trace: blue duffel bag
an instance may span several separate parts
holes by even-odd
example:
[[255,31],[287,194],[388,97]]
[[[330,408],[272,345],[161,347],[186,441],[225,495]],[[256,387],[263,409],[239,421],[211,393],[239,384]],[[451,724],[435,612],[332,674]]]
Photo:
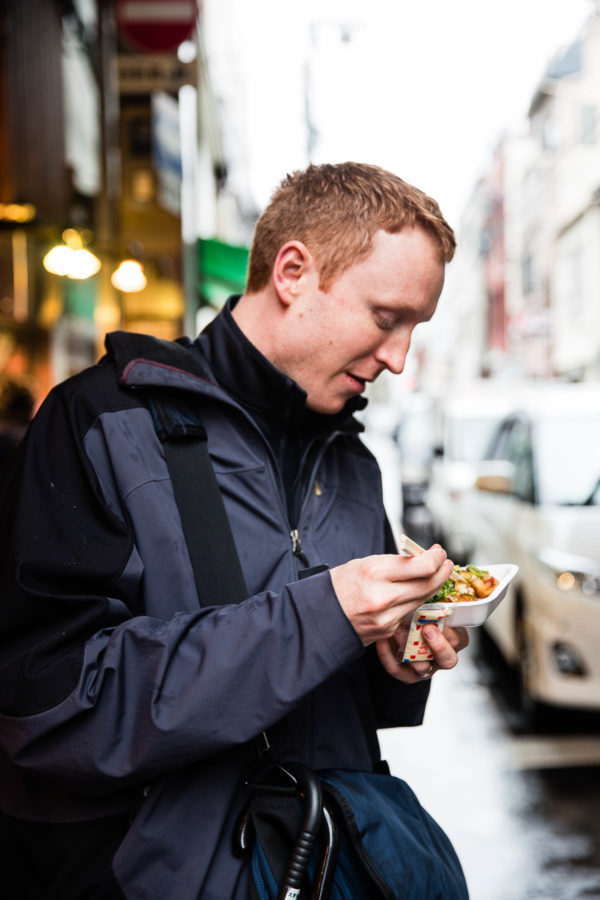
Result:
[[348,770],[329,770],[315,773],[303,766],[286,764],[284,771],[294,780],[294,790],[284,783],[277,789],[263,786],[257,790],[248,810],[245,839],[247,852],[251,853],[252,892],[256,900],[378,900],[468,900],[468,890],[459,860],[447,835],[421,805],[411,788],[401,779],[388,775]]

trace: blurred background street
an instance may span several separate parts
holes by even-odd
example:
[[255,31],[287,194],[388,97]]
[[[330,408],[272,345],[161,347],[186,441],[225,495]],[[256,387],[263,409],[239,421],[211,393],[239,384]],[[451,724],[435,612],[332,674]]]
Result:
[[405,777],[452,837],[465,865],[473,900],[571,900],[600,897],[600,387],[600,0],[508,0],[493,7],[478,0],[425,0],[418,4],[355,0],[306,0],[301,4],[237,0],[5,0],[0,7],[0,466],[18,443],[32,414],[54,384],[98,360],[108,331],[126,329],[169,339],[196,334],[232,294],[244,291],[248,249],[258,214],[285,173],[309,164],[352,159],[384,166],[434,196],[457,233],[458,246],[434,320],[417,328],[404,374],[371,384],[364,436],[382,463],[386,502],[392,529],[426,545],[439,540],[457,564],[515,563],[520,569],[504,601],[480,629],[456,671],[436,675],[424,727],[381,734],[383,750],[396,774]]
[[[534,728],[520,702],[518,676],[505,663],[483,628],[470,629],[471,642],[455,670],[435,674],[423,726],[413,729],[395,729],[379,732],[382,755],[388,760],[392,773],[408,781],[423,803],[450,835],[464,867],[472,900],[580,900],[600,896],[600,711],[555,710]],[[396,495],[400,463],[395,443],[374,429],[368,441],[382,463],[388,510],[402,516]]]
[[545,735],[522,735],[515,726],[514,709],[504,693],[506,674],[499,665],[490,666],[478,647],[479,635],[473,635],[471,647],[454,671],[436,675],[424,725],[408,734],[395,730],[380,736],[383,753],[394,774],[408,781],[423,803],[450,835],[461,860],[473,900],[575,900],[600,897],[600,727],[597,721],[572,721],[569,728]]

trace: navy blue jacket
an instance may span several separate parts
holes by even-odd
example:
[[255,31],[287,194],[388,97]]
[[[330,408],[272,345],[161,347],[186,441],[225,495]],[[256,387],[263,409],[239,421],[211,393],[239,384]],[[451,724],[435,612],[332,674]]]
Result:
[[[300,580],[290,532],[297,528],[309,564],[330,566],[388,549],[379,468],[361,441],[353,418],[332,417],[332,429],[315,437],[302,455],[302,492],[293,523],[274,442],[234,395],[220,384],[209,364],[215,338],[170,343],[118,332],[107,339],[108,355],[97,365],[53,389],[34,420],[5,491],[0,519],[0,807],[19,827],[36,822],[47,842],[55,832],[74,852],[38,897],[103,897],[247,900],[247,866],[230,852],[233,824],[246,799],[242,778],[254,759],[253,738],[266,728],[276,757],[304,761],[316,769],[342,767],[372,770],[379,757],[376,728],[421,722],[429,684],[406,686],[385,674],[371,649],[366,652],[337,600],[328,571]],[[240,604],[200,609],[187,549],[161,444],[146,402],[146,391],[169,386],[197,402],[249,593]],[[87,852],[78,845],[89,832]]]

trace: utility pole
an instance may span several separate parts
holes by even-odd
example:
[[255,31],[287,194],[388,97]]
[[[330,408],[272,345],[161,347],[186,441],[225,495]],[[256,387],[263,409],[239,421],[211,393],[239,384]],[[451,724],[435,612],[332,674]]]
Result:
[[98,53],[97,58],[97,78],[99,94],[100,142],[100,161],[101,183],[96,212],[96,235],[98,254],[102,262],[99,279],[100,287],[95,313],[97,336],[97,351],[100,355],[103,351],[104,334],[120,325],[122,314],[120,300],[110,281],[115,239],[119,233],[117,204],[120,191],[118,132],[119,109],[117,88],[115,82],[116,39],[112,0],[96,0]]

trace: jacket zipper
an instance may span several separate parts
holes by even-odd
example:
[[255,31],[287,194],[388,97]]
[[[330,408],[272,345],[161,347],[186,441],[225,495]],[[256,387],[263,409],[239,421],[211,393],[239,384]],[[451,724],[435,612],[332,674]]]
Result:
[[[322,496],[322,489],[316,478],[316,474],[324,455],[331,444],[341,432],[336,429],[326,440],[323,444],[311,470],[310,477],[307,481],[307,487],[305,492],[301,499],[300,507],[298,513],[298,520],[301,520],[303,512],[308,501],[313,483],[315,484],[315,492],[318,496]],[[310,568],[310,563],[303,550],[298,521],[297,525],[291,528],[290,533],[293,554],[302,564],[306,568]],[[310,448],[307,448],[305,455],[305,462],[308,457]]]
[[[304,764],[309,764],[311,744],[310,740],[313,703],[312,694],[310,693],[304,697],[297,709],[297,716],[300,724],[299,732],[304,734],[304,740],[298,743],[298,747],[302,745],[301,760]],[[312,483],[315,483],[315,489],[317,496],[321,496],[323,492],[319,483],[317,490],[316,473],[326,451],[334,439],[341,432],[337,431],[330,435],[321,448],[320,452],[314,462],[307,484],[307,488],[301,500],[298,518],[300,520],[310,495]],[[310,563],[304,552],[298,527],[293,527],[290,532],[292,551],[296,559],[300,561],[304,568],[310,568]],[[307,448],[304,460],[307,460],[310,448]]]
[[309,568],[310,564],[306,556],[303,551],[299,532],[297,528],[293,528],[290,532],[290,535],[292,543],[292,552],[305,568]]

